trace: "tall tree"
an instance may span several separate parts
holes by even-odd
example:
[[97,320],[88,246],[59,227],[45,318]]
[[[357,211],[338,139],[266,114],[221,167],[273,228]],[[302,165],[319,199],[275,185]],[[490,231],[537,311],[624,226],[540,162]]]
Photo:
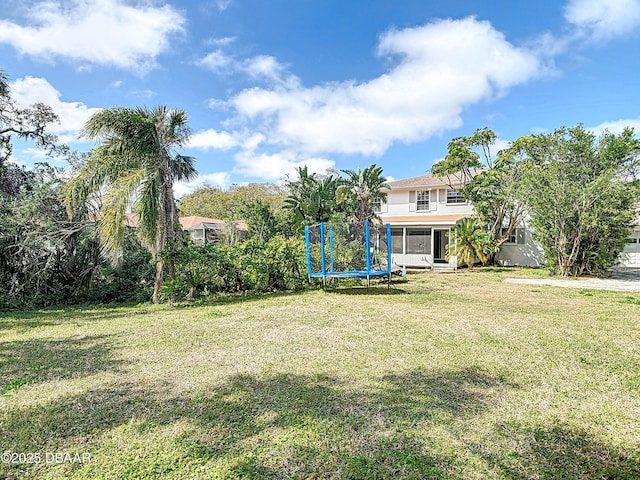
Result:
[[309,173],[307,166],[297,168],[298,180],[287,180],[286,186],[289,191],[284,208],[290,210],[294,217],[294,224],[299,228],[329,220],[337,210],[336,197],[336,192],[338,185],[338,178],[332,173],[322,176],[315,173]]
[[47,132],[47,127],[58,121],[58,117],[49,106],[39,103],[34,104],[28,107],[20,107],[11,96],[9,77],[4,71],[0,69],[0,192],[16,198],[22,186],[30,184],[27,170],[14,164],[10,160],[13,150],[12,138],[17,137],[34,142],[37,147],[44,149],[47,154],[67,154],[69,149],[65,146],[58,144],[58,137]]
[[228,221],[245,220],[242,211],[245,205],[258,200],[270,206],[276,212],[283,207],[286,194],[284,187],[273,183],[250,183],[246,185],[231,185],[228,189],[207,185],[199,187],[189,194],[182,197],[179,201],[178,207],[180,215],[185,216],[195,215],[224,220]]
[[[150,250],[157,264],[153,296],[153,301],[158,302],[165,269],[165,253],[173,249],[182,242],[182,233],[179,225],[173,186],[175,181],[193,179],[196,175],[193,158],[179,154],[176,149],[185,145],[190,135],[186,112],[179,110],[172,110],[163,105],[149,109],[145,107],[132,108],[116,107],[100,111],[88,120],[81,133],[83,137],[100,142],[85,162],[80,165],[76,176],[69,181],[66,188],[65,200],[70,212],[83,206],[94,196],[103,194],[99,217],[98,232],[106,251],[113,255],[120,251],[124,241],[125,227],[125,213],[131,205],[139,216],[138,234]],[[168,272],[172,279],[175,275],[175,270],[170,256],[167,262]]]
[[514,142],[513,149],[519,150],[526,157],[527,165],[524,182],[527,201],[531,207],[532,222],[536,237],[542,244],[547,262],[563,276],[602,273],[615,262],[625,243],[637,214],[636,210],[640,194],[640,184],[637,177],[640,166],[640,141],[634,137],[632,129],[626,129],[619,136],[606,132],[599,138],[579,125],[572,128],[561,128],[550,134],[523,137]]
[[[445,159],[431,167],[433,174],[447,179],[451,188],[461,188],[461,192],[468,201],[472,203],[481,222],[486,225],[491,237],[498,247],[511,237],[516,228],[526,217],[528,213],[527,203],[523,201],[521,185],[524,168],[520,150],[509,148],[501,151],[494,157],[492,149],[497,137],[494,132],[486,128],[476,130],[471,137],[456,137],[448,144],[448,153]],[[495,254],[491,254],[487,262],[492,263]],[[482,158],[475,150],[482,151]]]
[[384,189],[388,188],[385,177],[382,174],[382,168],[373,164],[363,170],[358,167],[358,171],[349,169],[341,171],[347,176],[339,179],[339,185],[336,192],[338,201],[346,203],[345,211],[351,216],[351,220],[354,221],[360,231],[364,229],[364,222],[368,220],[370,221],[378,218],[374,205],[374,198],[386,199],[387,195]]
[[28,175],[17,196],[0,195],[0,308],[4,302],[7,306],[37,306],[55,303],[66,303],[99,296],[95,289],[105,285],[105,276],[101,274],[106,264],[100,253],[99,243],[94,231],[86,228],[86,224],[80,218],[68,219],[59,189],[65,178],[64,171],[41,163],[26,171]]

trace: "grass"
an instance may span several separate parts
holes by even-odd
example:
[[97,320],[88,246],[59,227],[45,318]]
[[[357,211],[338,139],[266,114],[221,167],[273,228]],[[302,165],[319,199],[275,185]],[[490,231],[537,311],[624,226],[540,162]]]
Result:
[[0,315],[0,453],[32,453],[30,464],[26,456],[0,465],[0,478],[145,479],[263,478],[414,479],[640,479],[640,295],[623,292],[588,291],[501,283],[510,270],[480,271],[415,276],[389,290],[352,288],[229,299],[196,306],[148,305],[24,312]]

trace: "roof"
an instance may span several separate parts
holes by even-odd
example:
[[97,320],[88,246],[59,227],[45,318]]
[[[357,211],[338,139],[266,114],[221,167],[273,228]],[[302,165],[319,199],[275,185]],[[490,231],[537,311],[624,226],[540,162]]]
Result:
[[184,217],[180,217],[179,221],[182,226],[183,230],[188,230],[196,225],[201,223],[220,224],[226,223],[222,220],[199,216],[186,216]]
[[124,219],[125,226],[129,227],[136,228],[139,226],[139,217],[137,214],[133,213],[125,213],[125,221]]
[[[227,222],[219,220],[213,219],[207,219],[210,220],[216,220],[214,221],[204,221],[196,223],[189,227],[186,227],[184,223],[182,223],[183,219],[181,217],[180,220],[184,230],[190,231],[193,230],[219,230],[223,228]],[[233,221],[228,223],[235,226],[239,230],[244,231],[248,231],[248,225],[243,221]],[[205,218],[203,217],[195,217],[198,218]]]
[[[189,230],[195,227],[209,229],[213,229],[222,228],[226,222],[222,220],[199,216],[187,216],[178,218],[183,230]],[[139,215],[135,213],[125,213],[124,223],[126,227],[138,228],[139,224]],[[247,231],[249,226],[243,221],[229,222],[233,224],[241,231]],[[95,221],[101,219],[100,213],[90,216],[91,221]]]
[[243,221],[236,221],[234,222],[233,222],[238,229],[244,231],[248,231],[248,225]]
[[200,222],[188,228],[184,228],[184,230],[188,231],[197,230],[219,230],[223,228],[225,224],[221,223],[201,222]]
[[472,214],[467,213],[465,214],[441,215],[421,215],[399,216],[391,216],[381,215],[383,222],[392,224],[401,223],[437,224],[454,224],[461,219],[471,217]]
[[[432,174],[428,174],[416,177],[389,182],[387,184],[391,190],[412,188],[435,187],[442,187],[452,185],[462,185],[463,181],[462,173],[458,172],[458,173],[443,177],[437,177]],[[476,173],[472,173],[472,177],[480,171]]]

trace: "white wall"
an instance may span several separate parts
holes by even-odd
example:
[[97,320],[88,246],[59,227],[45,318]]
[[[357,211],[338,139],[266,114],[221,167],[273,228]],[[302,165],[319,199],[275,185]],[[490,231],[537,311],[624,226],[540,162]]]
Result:
[[533,232],[527,225],[523,229],[524,238],[522,243],[518,244],[508,243],[503,244],[502,248],[496,258],[496,263],[505,266],[523,266],[536,267],[541,265],[544,260],[544,252],[541,245],[533,239]]
[[621,253],[619,259],[619,266],[628,267],[640,268],[640,229],[633,231],[629,238],[632,242],[626,244],[624,249]]
[[417,195],[412,193],[419,189],[394,191],[390,191],[380,213],[382,217],[389,216],[399,216],[422,215],[445,215],[468,214],[473,213],[473,206],[467,203],[461,204],[446,204],[446,188],[430,189],[430,195],[429,210],[417,210],[416,205],[416,199]]

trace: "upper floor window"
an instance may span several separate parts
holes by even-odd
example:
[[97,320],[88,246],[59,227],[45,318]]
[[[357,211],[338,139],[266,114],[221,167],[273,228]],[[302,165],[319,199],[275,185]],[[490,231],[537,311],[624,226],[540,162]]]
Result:
[[377,213],[378,213],[382,211],[382,198],[378,197],[374,197],[372,202],[373,206],[373,211]]
[[447,192],[447,199],[446,203],[449,204],[455,204],[466,203],[466,200],[459,190],[452,189],[448,189]]
[[418,191],[417,194],[416,210],[422,211],[427,210],[429,210],[429,191]]

